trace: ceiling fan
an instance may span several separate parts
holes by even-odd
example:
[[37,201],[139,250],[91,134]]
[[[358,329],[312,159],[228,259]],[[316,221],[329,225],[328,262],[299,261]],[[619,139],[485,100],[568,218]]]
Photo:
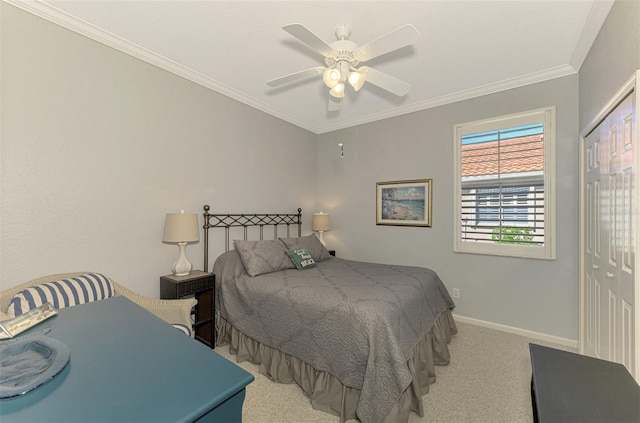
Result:
[[421,35],[413,25],[407,24],[362,46],[358,46],[355,42],[349,40],[351,29],[348,25],[341,25],[337,27],[335,33],[337,40],[329,44],[321,39],[301,24],[289,24],[282,28],[323,56],[326,66],[320,66],[300,71],[271,80],[266,83],[270,86],[276,87],[302,79],[322,74],[323,81],[330,90],[328,111],[340,110],[341,100],[344,96],[347,81],[358,92],[366,81],[398,96],[404,96],[409,92],[411,85],[385,73],[366,66],[358,67],[360,63],[368,61],[374,58],[409,45],[418,40]]

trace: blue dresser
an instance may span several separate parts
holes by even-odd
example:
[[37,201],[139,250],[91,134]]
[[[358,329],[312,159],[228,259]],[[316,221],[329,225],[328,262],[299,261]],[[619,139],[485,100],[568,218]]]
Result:
[[70,362],[54,379],[22,396],[0,400],[0,419],[1,423],[18,422],[228,422],[241,422],[245,388],[254,379],[252,375],[204,345],[190,338],[124,297],[115,297],[104,300],[59,310],[58,315],[29,330],[26,334],[50,327],[49,337],[60,340],[69,347],[71,354]]

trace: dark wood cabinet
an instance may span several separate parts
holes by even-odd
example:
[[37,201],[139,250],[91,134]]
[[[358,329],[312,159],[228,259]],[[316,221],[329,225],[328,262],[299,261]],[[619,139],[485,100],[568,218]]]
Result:
[[185,276],[165,275],[160,278],[160,293],[161,299],[177,299],[192,296],[198,301],[194,311],[195,314],[193,327],[195,338],[211,348],[215,348],[215,276],[214,274],[196,270]]

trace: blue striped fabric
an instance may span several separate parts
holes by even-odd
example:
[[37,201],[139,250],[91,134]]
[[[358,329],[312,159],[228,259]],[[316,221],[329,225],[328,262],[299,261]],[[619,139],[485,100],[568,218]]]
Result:
[[99,300],[111,297],[115,295],[114,289],[110,280],[101,274],[95,273],[91,273],[68,279],[54,281],[27,288],[17,293],[12,299],[8,311],[9,316],[17,316],[25,312],[49,302],[57,309]]

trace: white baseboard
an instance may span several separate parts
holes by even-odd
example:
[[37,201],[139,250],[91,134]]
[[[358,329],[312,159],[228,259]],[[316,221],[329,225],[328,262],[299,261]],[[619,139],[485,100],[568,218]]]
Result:
[[502,331],[510,333],[553,343],[574,349],[577,353],[578,347],[578,341],[572,339],[559,337],[538,332],[523,329],[505,325],[459,315],[454,313],[455,320],[462,322]]

